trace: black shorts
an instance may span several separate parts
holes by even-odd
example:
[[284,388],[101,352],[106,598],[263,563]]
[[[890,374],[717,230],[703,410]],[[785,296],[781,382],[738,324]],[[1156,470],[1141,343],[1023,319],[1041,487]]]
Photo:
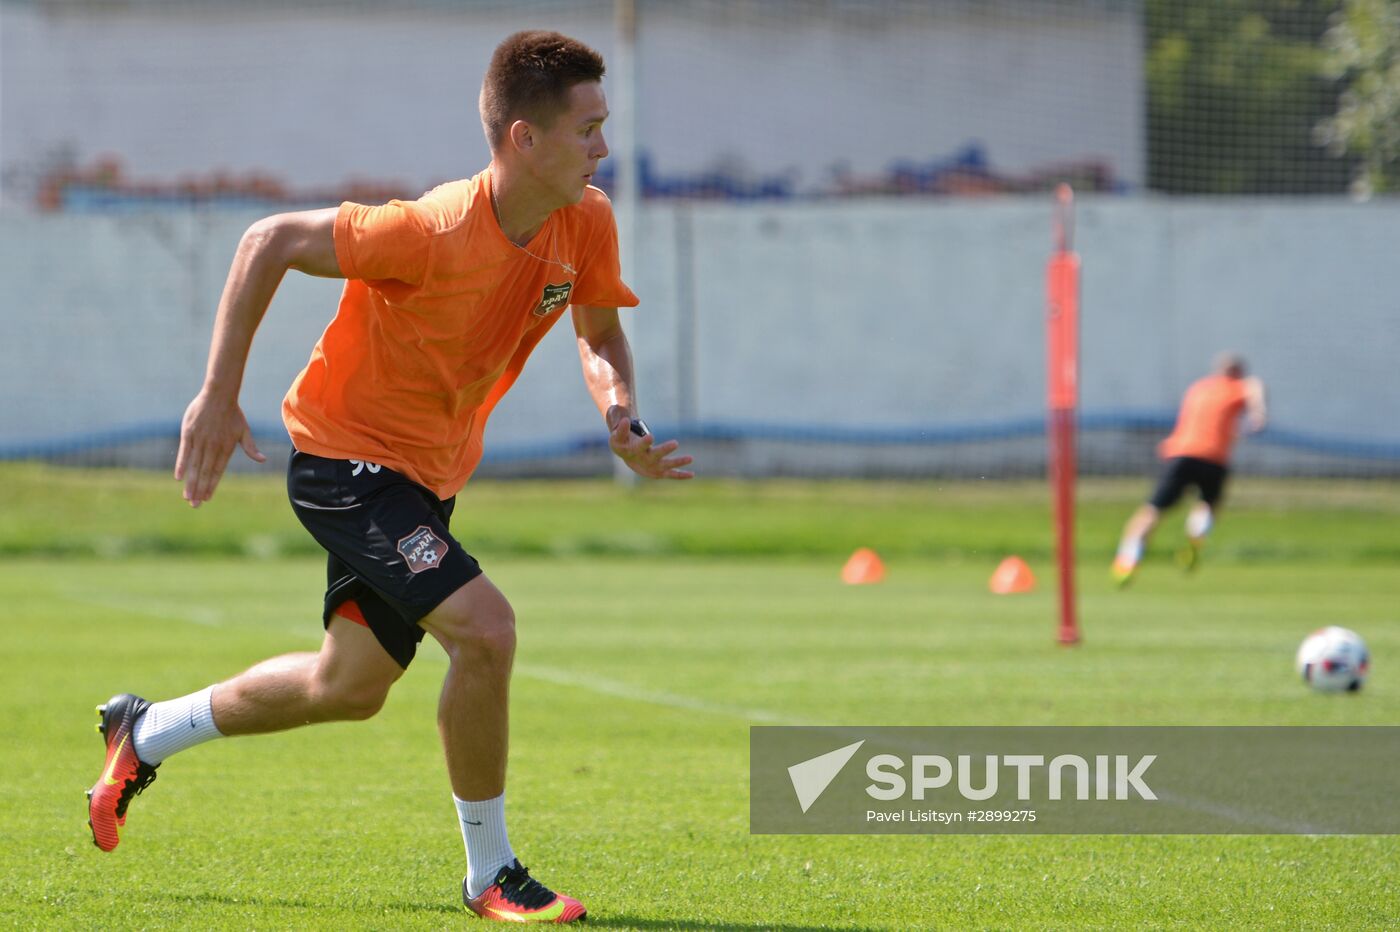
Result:
[[1220,501],[1228,471],[1224,465],[1193,457],[1177,457],[1168,460],[1158,485],[1148,502],[1159,510],[1164,510],[1176,504],[1187,487],[1194,486],[1199,490],[1200,500],[1213,507]]
[[407,669],[425,632],[418,622],[459,588],[482,573],[477,561],[449,534],[448,526],[455,499],[441,501],[429,490],[389,468],[366,462],[328,459],[293,450],[288,466],[288,493],[296,516],[329,555],[323,621],[326,625],[338,607],[353,599],[367,625],[393,659]]

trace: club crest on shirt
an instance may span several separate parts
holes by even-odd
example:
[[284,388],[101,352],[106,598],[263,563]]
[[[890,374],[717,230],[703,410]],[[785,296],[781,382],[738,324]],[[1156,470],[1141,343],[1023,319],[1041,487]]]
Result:
[[562,284],[545,284],[540,302],[534,311],[535,316],[545,317],[566,305],[572,289],[573,282],[566,282]]
[[437,567],[448,553],[448,545],[434,534],[428,526],[420,526],[413,532],[397,541],[397,549],[405,559],[409,568],[415,575],[423,571]]

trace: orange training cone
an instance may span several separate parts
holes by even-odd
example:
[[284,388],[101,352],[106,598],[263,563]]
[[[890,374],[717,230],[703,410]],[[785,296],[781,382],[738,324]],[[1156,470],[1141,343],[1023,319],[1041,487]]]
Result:
[[989,590],[996,594],[1008,594],[1029,592],[1035,587],[1035,578],[1028,564],[1021,557],[1013,555],[1006,558],[1001,562],[989,580]]
[[841,577],[843,582],[850,585],[877,583],[883,580],[885,575],[885,568],[881,559],[872,549],[861,547],[854,552],[843,567]]

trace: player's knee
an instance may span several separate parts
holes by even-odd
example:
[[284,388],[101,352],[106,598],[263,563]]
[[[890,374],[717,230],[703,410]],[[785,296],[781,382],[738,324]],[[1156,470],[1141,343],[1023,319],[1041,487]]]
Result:
[[480,619],[461,630],[448,651],[454,663],[463,662],[476,666],[494,667],[508,666],[512,663],[516,647],[516,634],[513,614],[508,611],[504,614]]
[[512,662],[516,647],[515,615],[512,608],[502,596],[472,606],[470,610],[460,609],[445,613],[437,622],[442,641],[453,663],[468,664],[475,667],[508,665]]
[[387,695],[387,690],[367,689],[362,687],[355,690],[342,691],[337,698],[338,717],[343,720],[360,721],[369,719],[379,712],[383,706]]
[[326,716],[333,720],[365,720],[374,716],[383,706],[392,683],[387,681],[336,679],[332,678],[318,683],[319,704]]
[[1132,524],[1140,530],[1152,530],[1160,520],[1161,510],[1156,504],[1148,503],[1140,506],[1131,519]]

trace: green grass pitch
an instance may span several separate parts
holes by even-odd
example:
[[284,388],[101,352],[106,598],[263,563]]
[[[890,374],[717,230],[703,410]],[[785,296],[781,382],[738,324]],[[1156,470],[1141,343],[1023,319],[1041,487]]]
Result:
[[[518,609],[520,644],[514,683],[508,808],[513,846],[541,879],[585,901],[593,928],[663,929],[1384,928],[1400,923],[1397,838],[1262,836],[769,837],[747,833],[749,724],[1400,724],[1400,489],[1393,484],[1271,483],[1243,478],[1199,572],[1186,579],[1170,563],[1180,512],[1162,526],[1153,558],[1128,592],[1111,588],[1106,567],[1118,526],[1148,481],[1086,484],[1080,525],[1083,646],[1057,648],[1045,488],[1011,484],[709,483],[620,491],[604,483],[478,485],[463,495],[455,526]],[[7,672],[0,682],[0,926],[21,928],[436,929],[476,926],[457,898],[464,861],[434,727],[435,696],[445,665],[431,639],[376,719],[211,743],[168,760],[152,788],[133,804],[121,848],[105,856],[90,841],[82,796],[102,764],[93,706],[119,690],[160,698],[191,691],[275,653],[316,648],[323,566],[282,500],[279,481],[234,477],[209,506],[190,513],[168,478],[6,466],[0,477],[11,498],[0,511],[0,651]],[[1293,675],[1292,653],[1306,632],[1326,622],[1356,627],[1372,646],[1374,675],[1360,696],[1312,695]],[[993,597],[985,587],[996,561],[1012,551],[1027,557],[1042,583],[1029,596]],[[844,555],[865,544],[886,556],[890,576],[880,586],[843,587],[837,577]]]

